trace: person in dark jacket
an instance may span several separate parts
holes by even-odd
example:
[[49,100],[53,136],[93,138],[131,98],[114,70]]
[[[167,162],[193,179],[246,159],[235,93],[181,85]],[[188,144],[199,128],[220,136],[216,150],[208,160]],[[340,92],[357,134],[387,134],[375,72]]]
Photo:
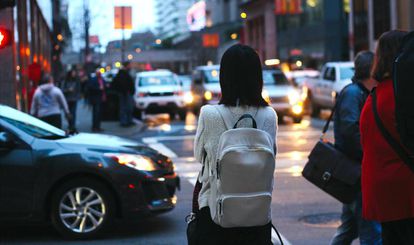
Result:
[[133,115],[134,103],[133,97],[135,93],[135,86],[132,78],[130,74],[130,62],[125,62],[122,69],[120,69],[118,73],[115,77],[113,81],[113,88],[119,93],[120,113],[120,125],[126,127],[134,125],[132,118]]
[[70,121],[69,122],[69,130],[74,131],[76,131],[76,117],[77,105],[78,101],[81,97],[81,86],[79,77],[78,77],[76,69],[73,69],[68,72],[65,80],[63,81],[62,86],[62,90],[68,103],[69,110],[71,115],[72,116]]
[[96,73],[91,76],[87,83],[88,102],[91,104],[92,108],[92,131],[95,132],[99,132],[103,131],[101,128],[101,111],[102,103],[106,100],[105,87],[105,81],[99,71],[96,72]]
[[[363,154],[360,139],[359,120],[362,109],[369,94],[375,85],[375,81],[370,78],[370,72],[373,64],[374,54],[369,51],[363,51],[356,56],[355,63],[355,74],[350,85],[346,86],[337,98],[337,106],[334,117],[334,130],[335,144],[336,148],[351,158],[361,162]],[[355,201],[350,204],[344,204],[341,217],[341,225],[339,226],[331,244],[336,245],[343,245],[352,244],[353,240],[359,238],[361,245],[378,245],[382,243],[381,236],[381,227],[379,223],[373,221],[369,221],[362,218],[362,194],[360,193]]]

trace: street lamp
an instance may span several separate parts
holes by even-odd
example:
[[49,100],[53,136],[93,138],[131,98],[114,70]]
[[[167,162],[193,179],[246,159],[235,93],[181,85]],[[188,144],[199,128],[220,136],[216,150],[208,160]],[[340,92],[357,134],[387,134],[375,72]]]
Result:
[[128,60],[132,60],[133,59],[133,55],[131,54],[130,54],[127,56]]
[[232,33],[230,37],[231,37],[232,40],[236,40],[238,37],[237,33]]
[[135,49],[136,53],[140,53],[142,50],[139,48],[137,48]]
[[247,18],[247,14],[244,12],[243,11],[240,15],[242,19],[246,19]]
[[160,39],[156,39],[155,43],[158,45],[160,45],[162,42],[162,40]]

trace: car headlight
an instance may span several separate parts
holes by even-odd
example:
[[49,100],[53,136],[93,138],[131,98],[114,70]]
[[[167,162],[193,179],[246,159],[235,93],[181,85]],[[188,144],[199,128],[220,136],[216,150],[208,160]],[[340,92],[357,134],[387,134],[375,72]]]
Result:
[[209,101],[210,100],[212,99],[213,95],[211,91],[206,91],[204,94],[204,98]]
[[110,158],[116,161],[118,164],[133,168],[137,170],[146,171],[152,171],[156,170],[156,166],[154,162],[148,157],[140,155],[129,154],[119,153],[106,153],[105,156]]
[[190,104],[193,103],[194,99],[194,95],[193,97],[192,92],[187,92],[184,94],[184,98],[183,99],[186,104]]
[[301,103],[301,97],[299,93],[300,92],[295,91],[291,91],[288,95],[289,102],[291,105],[295,105],[299,103],[300,101]]

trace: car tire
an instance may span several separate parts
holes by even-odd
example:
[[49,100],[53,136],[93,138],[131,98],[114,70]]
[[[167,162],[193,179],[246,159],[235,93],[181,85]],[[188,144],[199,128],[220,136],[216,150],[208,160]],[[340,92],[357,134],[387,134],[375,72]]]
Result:
[[178,114],[181,121],[185,121],[187,116],[187,111],[185,110],[181,110],[183,111],[179,111]]
[[294,123],[297,123],[298,124],[299,122],[300,124],[303,118],[302,116],[297,116],[292,118]]
[[309,96],[309,100],[310,110],[311,117],[315,118],[319,117],[321,110],[321,109],[313,100],[312,96]]
[[170,112],[169,115],[170,121],[171,121],[175,120],[176,113],[174,112]]
[[114,217],[115,207],[115,203],[112,194],[106,185],[98,181],[84,178],[79,178],[67,182],[58,187],[52,196],[51,205],[51,221],[56,230],[64,237],[70,239],[87,239],[101,235],[112,223]]
[[201,108],[202,107],[196,106],[193,108],[193,113],[195,116],[199,116]]
[[134,117],[139,120],[142,120],[142,111],[138,109],[134,109]]

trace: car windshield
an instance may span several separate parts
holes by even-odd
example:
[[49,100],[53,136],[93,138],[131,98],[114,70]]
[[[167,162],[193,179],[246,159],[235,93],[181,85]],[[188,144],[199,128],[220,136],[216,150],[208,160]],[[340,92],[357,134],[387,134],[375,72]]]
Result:
[[204,72],[205,76],[205,83],[219,83],[219,70],[217,69],[209,69],[211,70],[207,70]]
[[139,86],[158,86],[173,85],[177,85],[178,83],[176,79],[175,80],[173,76],[147,76],[143,77],[140,77],[139,82]]
[[59,139],[67,137],[64,131],[42,121],[34,117],[22,112],[6,106],[0,106],[0,119],[4,120],[9,123],[28,134],[32,136],[37,138],[48,139]]
[[340,70],[340,80],[350,79],[354,76],[355,70],[354,72],[354,67],[341,67]]
[[290,85],[289,81],[284,74],[280,72],[268,71],[263,71],[263,77],[264,85]]

